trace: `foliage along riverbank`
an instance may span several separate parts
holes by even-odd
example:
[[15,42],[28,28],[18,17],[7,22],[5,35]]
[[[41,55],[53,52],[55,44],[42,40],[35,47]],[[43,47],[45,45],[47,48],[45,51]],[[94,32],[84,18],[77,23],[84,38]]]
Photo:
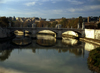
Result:
[[100,47],[99,47],[95,49],[91,51],[90,50],[89,56],[87,61],[89,69],[94,72],[100,73]]

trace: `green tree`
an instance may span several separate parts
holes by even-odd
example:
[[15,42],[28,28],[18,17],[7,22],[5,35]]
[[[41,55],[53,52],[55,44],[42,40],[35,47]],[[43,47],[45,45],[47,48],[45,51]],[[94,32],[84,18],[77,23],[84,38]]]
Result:
[[51,27],[55,28],[56,24],[58,24],[58,22],[54,21],[51,25]]
[[22,26],[22,22],[18,21],[14,21],[14,27],[21,27]]
[[99,24],[98,22],[97,27],[100,28],[100,23]]
[[90,50],[89,56],[87,61],[89,69],[93,71],[97,71],[95,72],[100,73],[100,47],[99,47],[95,49],[91,51]]
[[28,27],[28,26],[30,23],[26,21],[23,23],[23,27]]
[[69,21],[65,18],[62,18],[62,21],[60,23],[62,26],[62,28],[67,28],[67,26],[66,26],[68,22]]
[[0,26],[3,27],[8,27],[9,26],[9,22],[8,18],[4,17],[0,17]]

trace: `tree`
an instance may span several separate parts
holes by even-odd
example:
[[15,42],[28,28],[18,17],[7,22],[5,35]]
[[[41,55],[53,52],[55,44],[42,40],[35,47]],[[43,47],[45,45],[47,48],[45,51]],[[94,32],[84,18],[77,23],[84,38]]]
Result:
[[23,24],[23,27],[28,27],[29,24],[31,24],[27,21],[26,20]]
[[95,72],[100,73],[100,47],[99,47],[95,49],[91,51],[90,50],[89,56],[87,60],[87,62],[88,66],[91,71],[97,71]]
[[0,26],[3,27],[8,27],[9,25],[9,19],[5,17],[0,17]]
[[52,27],[56,28],[54,27],[59,23],[55,21],[51,24],[51,28]]
[[37,24],[37,27],[46,27],[50,26],[50,23],[46,21],[40,21],[40,22],[35,24]]
[[100,23],[99,24],[98,22],[97,27],[100,28]]
[[18,21],[14,21],[14,27],[21,27],[22,23],[23,22]]
[[66,26],[68,22],[69,21],[65,18],[62,18],[62,21],[60,23],[62,26],[62,28],[68,28]]

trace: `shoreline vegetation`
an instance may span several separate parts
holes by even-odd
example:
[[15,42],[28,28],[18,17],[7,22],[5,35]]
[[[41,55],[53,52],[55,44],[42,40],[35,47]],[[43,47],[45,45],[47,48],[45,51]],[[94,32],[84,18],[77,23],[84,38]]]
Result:
[[94,72],[92,73],[98,72],[96,73],[100,73],[100,47],[97,48],[89,52],[89,56],[87,60],[88,68],[92,71]]

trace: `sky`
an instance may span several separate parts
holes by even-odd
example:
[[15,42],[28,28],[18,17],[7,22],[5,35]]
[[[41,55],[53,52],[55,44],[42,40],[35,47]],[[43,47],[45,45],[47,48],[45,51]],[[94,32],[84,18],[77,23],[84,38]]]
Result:
[[14,17],[12,16],[19,17],[39,17],[48,19],[53,18],[63,18],[61,17],[70,18],[75,17],[75,18],[80,16],[84,17],[93,16],[100,16],[100,0],[0,0],[0,16],[4,16],[9,17],[9,16]]

